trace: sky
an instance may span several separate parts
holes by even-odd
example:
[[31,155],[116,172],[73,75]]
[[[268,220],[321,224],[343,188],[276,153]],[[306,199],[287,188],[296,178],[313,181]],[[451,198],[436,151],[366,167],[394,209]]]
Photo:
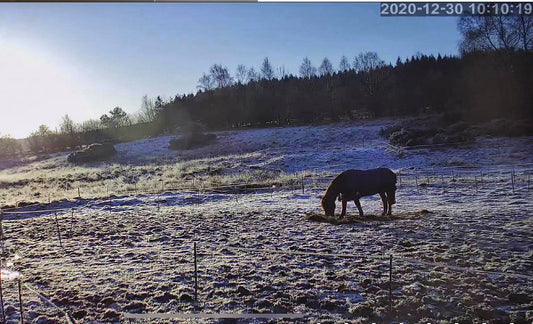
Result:
[[457,55],[460,36],[456,27],[457,17],[379,17],[379,3],[0,3],[0,135],[10,135],[16,138],[26,137],[43,123],[55,130],[66,113],[76,124],[89,119],[96,119],[118,105],[128,113],[140,111],[142,96],[170,98],[178,94],[196,93],[199,78],[214,64],[222,64],[234,75],[237,65],[243,64],[258,71],[263,59],[267,57],[276,70],[281,67],[296,76],[304,57],[308,57],[317,68],[326,56],[337,69],[341,57],[345,55],[350,62],[361,52],[374,51],[386,62],[395,63],[398,57],[404,59],[420,53],[427,54]]

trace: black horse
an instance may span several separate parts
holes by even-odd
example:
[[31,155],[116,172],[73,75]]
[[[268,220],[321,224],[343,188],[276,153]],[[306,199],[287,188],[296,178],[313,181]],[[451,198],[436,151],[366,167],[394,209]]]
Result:
[[338,175],[331,183],[328,187],[321,201],[322,207],[324,209],[326,216],[334,216],[335,204],[335,199],[339,198],[342,202],[342,208],[341,217],[345,217],[347,201],[353,200],[362,218],[363,212],[359,199],[364,196],[369,196],[379,194],[383,203],[383,211],[382,215],[391,215],[392,211],[392,205],[395,204],[396,176],[394,172],[387,168],[379,168],[369,170],[347,170]]

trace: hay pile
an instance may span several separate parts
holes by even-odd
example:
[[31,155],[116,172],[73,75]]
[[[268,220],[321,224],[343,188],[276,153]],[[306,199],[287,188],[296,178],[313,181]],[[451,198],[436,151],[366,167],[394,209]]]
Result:
[[378,215],[369,214],[362,217],[356,216],[348,216],[343,218],[326,216],[321,213],[307,213],[305,218],[309,221],[317,222],[335,224],[333,225],[350,224],[372,222],[387,222],[397,220],[422,217],[432,212],[425,210],[421,210],[419,211],[402,213],[384,216]]

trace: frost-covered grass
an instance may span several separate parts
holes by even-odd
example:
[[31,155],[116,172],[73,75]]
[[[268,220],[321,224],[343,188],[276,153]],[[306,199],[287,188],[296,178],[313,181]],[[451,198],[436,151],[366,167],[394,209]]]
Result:
[[[221,133],[219,145],[183,153],[167,152],[160,145],[164,138],[117,145],[119,155],[111,162],[73,168],[71,174],[60,156],[36,163],[47,166],[56,163],[56,168],[39,168],[32,164],[19,166],[22,178],[30,180],[25,189],[30,196],[32,184],[39,190],[58,190],[61,177],[69,177],[74,197],[77,193],[76,182],[94,190],[89,197],[82,191],[83,199],[57,202],[39,208],[73,208],[58,214],[63,250],[59,248],[57,228],[53,214],[5,215],[6,259],[19,255],[10,269],[21,272],[25,281],[79,321],[85,323],[114,322],[122,320],[122,313],[174,313],[178,312],[243,313],[305,313],[305,322],[463,322],[492,320],[496,322],[530,322],[533,317],[533,273],[532,202],[533,183],[528,191],[527,164],[532,163],[531,138],[505,139],[482,138],[474,145],[466,147],[416,150],[405,150],[401,158],[386,149],[386,141],[377,136],[380,126],[339,125]],[[392,217],[379,217],[382,206],[378,196],[361,199],[367,218],[360,219],[353,204],[349,203],[348,214],[352,220],[335,224],[307,220],[310,215],[321,215],[320,199],[329,181],[316,179],[349,168],[367,168],[386,165],[403,174]],[[42,303],[34,293],[26,292],[26,321],[62,321],[60,312]],[[159,188],[162,184],[167,188],[179,185],[204,189],[147,194],[107,196],[106,188]],[[208,187],[234,183],[277,185],[269,189],[214,191]],[[192,242],[198,243],[199,277],[199,303],[194,301]],[[9,319],[16,322],[18,314],[13,282],[7,282],[6,303],[10,308]],[[394,257],[393,280],[393,311],[389,311],[388,263],[390,254]],[[45,178],[56,180],[41,183],[28,177],[46,169]],[[5,183],[16,172],[11,168],[2,170],[0,181]],[[514,167],[518,175],[512,183],[509,172]],[[299,186],[302,175],[306,181],[303,194]],[[509,276],[504,273],[525,275],[530,278]],[[131,165],[123,162],[124,155],[131,159]],[[451,159],[460,163],[450,169]]]

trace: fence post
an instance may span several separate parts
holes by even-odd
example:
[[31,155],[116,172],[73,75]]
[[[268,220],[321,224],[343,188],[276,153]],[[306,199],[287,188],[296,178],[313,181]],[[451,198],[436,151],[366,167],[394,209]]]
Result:
[[389,261],[389,300],[390,312],[392,313],[393,306],[392,295],[392,268],[393,256],[391,253]]
[[55,217],[55,221],[57,229],[59,244],[61,249],[63,248],[62,245],[61,235],[59,223],[57,217],[57,212],[54,212]]
[[[2,323],[5,323],[6,321],[6,317],[4,305],[3,292],[3,288],[2,283],[1,272],[0,274],[0,305],[2,316]],[[2,263],[0,258],[0,268],[2,267]]]
[[515,183],[514,177],[514,168],[511,174],[512,191],[514,194],[515,190],[515,188],[514,181]]
[[4,242],[3,223],[3,219],[4,215],[3,211],[0,211],[0,237],[1,253],[0,258],[3,257],[4,253],[4,247],[5,249]]
[[70,237],[74,236],[73,235],[73,223],[74,213],[72,208],[71,211],[71,217],[70,226],[71,224],[70,229]]
[[304,193],[304,175],[302,171],[301,179],[302,193],[303,195]]
[[195,301],[198,302],[198,283],[197,264],[197,246],[196,242],[193,243],[194,253],[194,277],[195,275],[194,282],[194,291]]
[[24,324],[23,315],[23,311],[22,294],[22,287],[21,280],[22,279],[18,278],[18,287],[19,299],[20,317],[20,323],[23,324]]
[[[0,211],[0,232],[1,248],[0,263],[0,270],[2,267],[2,258],[4,254],[4,245],[3,224],[3,211]],[[2,315],[2,323],[5,323],[6,321],[5,311],[4,307],[3,296],[3,291],[1,273],[0,271],[0,308]]]

